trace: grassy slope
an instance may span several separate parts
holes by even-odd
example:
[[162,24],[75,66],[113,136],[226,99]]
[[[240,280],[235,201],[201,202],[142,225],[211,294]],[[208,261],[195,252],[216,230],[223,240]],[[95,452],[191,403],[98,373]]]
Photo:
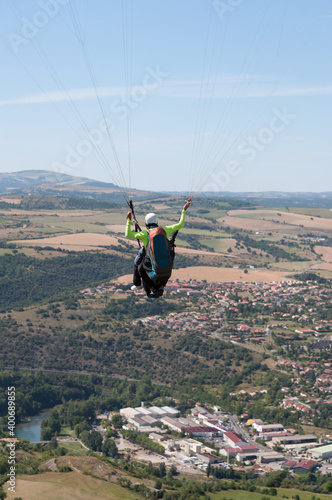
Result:
[[[129,491],[112,482],[112,483],[86,475],[75,472],[63,473],[49,472],[32,476],[19,476],[17,480],[17,485],[15,493],[8,492],[7,500],[14,500],[15,497],[20,496],[25,500],[94,500],[98,497],[98,500],[136,500],[143,498],[140,494]],[[231,490],[210,494],[211,500],[220,500],[224,498],[228,500],[261,500],[264,496],[278,500],[286,498],[292,499],[298,494],[301,500],[311,500],[313,497],[313,493],[294,489],[289,489],[277,488],[278,495],[273,497],[269,495],[253,492],[255,493],[239,490]],[[326,500],[331,499],[332,495],[326,494],[316,494],[317,499]]]
[[142,498],[139,494],[130,492],[129,490],[125,489],[114,483],[108,483],[108,482],[75,472],[61,473],[47,472],[47,473],[31,476],[19,476],[17,479],[17,485],[15,493],[8,492],[7,500],[12,500],[16,497],[20,496],[25,500],[117,500],[134,500]]

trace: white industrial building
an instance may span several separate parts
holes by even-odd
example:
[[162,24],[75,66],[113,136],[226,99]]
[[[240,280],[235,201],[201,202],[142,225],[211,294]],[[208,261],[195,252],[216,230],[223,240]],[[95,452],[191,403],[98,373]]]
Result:
[[253,425],[254,428],[259,432],[280,432],[284,431],[284,429],[283,425],[279,424],[262,424],[254,422]]
[[[135,427],[139,432],[161,432],[159,428],[164,424],[177,431],[175,424],[178,421],[173,417],[178,417],[180,412],[175,408],[167,406],[160,407],[154,406],[148,408],[143,405],[134,408],[130,407],[121,409],[120,412],[121,416],[127,421],[127,425],[124,425],[124,428],[130,428],[130,424]],[[164,420],[169,419],[174,422],[173,428],[169,423]],[[181,424],[180,431],[183,426]]]
[[123,418],[127,419],[135,417],[136,415],[140,415],[140,412],[138,411],[134,408],[128,407],[129,408],[120,409],[120,414]]
[[331,458],[332,458],[332,443],[328,445],[322,446],[314,448],[311,449],[310,452],[313,459],[318,459],[327,460]]
[[307,435],[300,435],[294,434],[296,435],[286,436],[281,436],[273,438],[272,439],[270,443],[267,445],[273,447],[274,444],[279,443],[283,446],[287,447],[288,448],[292,448],[297,446],[301,444],[313,444],[317,442],[317,438],[316,436],[311,434]]
[[168,427],[168,428],[177,432],[181,432],[185,425],[178,420],[167,416],[160,419],[160,422],[164,425]]
[[258,463],[262,463],[281,462],[285,461],[285,456],[279,453],[274,451],[275,452],[270,451],[272,452],[262,452],[257,454],[257,461]]
[[153,406],[148,408],[143,406],[135,407],[136,408],[129,407],[121,409],[120,413],[122,417],[129,421],[129,419],[133,418],[137,418],[149,417],[155,420],[161,421],[159,420],[164,417],[169,417],[173,418],[178,416],[180,412],[175,408],[167,406],[161,407]]

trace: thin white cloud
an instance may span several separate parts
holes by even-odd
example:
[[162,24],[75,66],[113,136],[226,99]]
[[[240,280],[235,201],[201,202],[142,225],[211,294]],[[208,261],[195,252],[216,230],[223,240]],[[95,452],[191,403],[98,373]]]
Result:
[[271,95],[280,96],[303,96],[324,95],[328,95],[332,94],[332,85],[328,86],[323,86],[303,87],[303,88],[295,86],[277,90]]
[[230,79],[222,82],[219,80],[212,90],[211,84],[191,82],[179,81],[172,81],[157,90],[156,94],[160,96],[172,98],[179,98],[196,99],[200,97],[218,99],[224,99],[272,97],[301,96],[328,95],[332,95],[332,85],[303,86],[301,85],[283,85],[279,83],[269,84],[255,81],[247,77],[234,80]]
[[[63,102],[68,101],[90,100],[96,98],[96,90],[93,88],[79,88],[77,89],[70,89],[66,91],[57,91],[43,92],[35,94],[31,94],[23,97],[8,99],[0,101],[0,106],[20,104],[34,104]],[[99,97],[106,98],[122,96],[126,95],[126,87],[101,87],[97,89]]]
[[[171,80],[167,81],[160,87],[152,92],[160,97],[183,99],[196,99],[201,98],[224,99],[255,98],[268,97],[305,96],[332,95],[332,85],[311,86],[291,85],[286,86],[284,85],[262,82],[262,78],[255,76],[246,75],[242,77],[235,75],[227,75],[202,82],[198,80]],[[0,106],[27,104],[57,103],[71,101],[80,101],[96,99],[96,90],[93,88],[78,88],[65,91],[57,91],[43,92],[20,97],[0,100]],[[121,97],[125,98],[128,93],[126,87],[122,86],[116,87],[99,87],[97,90],[99,98],[110,98]]]

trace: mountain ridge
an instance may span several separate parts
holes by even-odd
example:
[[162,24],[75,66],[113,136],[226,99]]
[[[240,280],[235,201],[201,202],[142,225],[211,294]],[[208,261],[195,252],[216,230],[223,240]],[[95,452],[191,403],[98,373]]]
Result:
[[[25,194],[68,196],[89,196],[93,195],[100,196],[111,195],[115,197],[122,197],[123,189],[113,183],[100,181],[94,179],[46,170],[36,170],[32,169],[15,172],[0,173],[0,195]],[[248,192],[232,192],[223,191],[219,192],[200,192],[196,196],[200,198],[208,197],[209,198],[240,199],[248,201],[253,205],[263,205],[267,207],[286,206],[292,207],[301,206],[309,206],[313,208],[327,208],[332,209],[332,191],[318,192],[286,192],[278,191]],[[147,198],[164,196],[165,194],[180,197],[188,197],[188,191],[167,192],[163,191],[158,192],[146,190],[125,188],[128,194]]]

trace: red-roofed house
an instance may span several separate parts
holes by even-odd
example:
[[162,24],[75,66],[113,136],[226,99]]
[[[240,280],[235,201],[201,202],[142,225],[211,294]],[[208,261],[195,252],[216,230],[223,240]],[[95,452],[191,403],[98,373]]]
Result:
[[236,327],[238,331],[246,332],[250,331],[250,327],[248,325],[240,323],[239,325],[238,323]]
[[297,462],[293,460],[289,460],[285,462],[281,465],[281,468],[285,468],[292,469],[295,465],[296,467]]
[[292,468],[295,473],[307,473],[313,465],[315,468],[319,462],[309,459],[302,461]]
[[224,434],[225,439],[231,447],[238,447],[243,445],[247,445],[248,443],[242,438],[237,434],[231,431],[229,431]]

